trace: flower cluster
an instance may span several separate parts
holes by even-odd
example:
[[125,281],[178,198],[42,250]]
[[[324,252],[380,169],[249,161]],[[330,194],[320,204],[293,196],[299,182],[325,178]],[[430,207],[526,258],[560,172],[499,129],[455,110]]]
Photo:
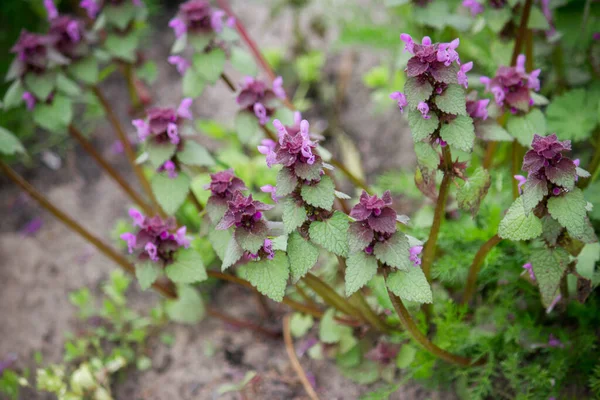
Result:
[[[470,10],[473,17],[484,12],[485,7],[482,1],[476,0],[463,0],[462,5]],[[489,0],[487,5],[488,5],[493,9],[500,9],[507,5],[507,0]]]
[[78,19],[70,16],[58,16],[51,20],[50,28],[48,34],[52,39],[53,46],[59,53],[70,60],[75,60],[80,58],[88,53],[88,49],[86,43],[86,35],[84,23]]
[[135,6],[140,7],[143,5],[142,0],[80,0],[80,7],[86,10],[87,14],[89,18],[94,19],[98,16],[101,11],[106,2],[112,5],[118,6],[127,2],[131,1]]
[[500,107],[509,109],[514,114],[520,111],[527,112],[529,107],[534,104],[530,94],[530,90],[539,91],[540,85],[539,77],[541,70],[539,69],[526,73],[525,68],[525,55],[519,55],[517,59],[516,66],[510,67],[504,66],[500,66],[497,71],[495,77],[491,78],[487,77],[481,77],[480,81],[485,85],[486,91],[492,93],[496,104]]
[[133,220],[133,226],[139,228],[136,233],[127,232],[120,236],[122,240],[126,241],[129,253],[133,254],[135,253],[140,261],[146,261],[159,262],[163,267],[172,262],[174,254],[180,247],[189,248],[190,242],[186,237],[186,227],[177,228],[177,226],[174,218],[169,218],[165,220],[158,216],[150,218],[145,216],[135,208],[129,209],[129,214]]
[[357,221],[352,223],[352,229],[360,232],[360,236],[365,239],[362,242],[369,243],[363,250],[368,254],[372,254],[375,243],[384,241],[390,238],[396,231],[396,226],[397,212],[391,207],[392,199],[390,191],[386,191],[380,199],[377,195],[370,196],[364,191],[363,191],[357,204],[350,210],[350,216]]
[[[169,26],[173,29],[177,39],[187,32],[197,34],[208,34],[221,32],[223,28],[223,20],[225,16],[225,12],[221,10],[212,8],[208,0],[189,0],[179,6],[179,14],[169,22]],[[227,18],[227,25],[232,27],[236,20],[232,18]]]
[[[575,162],[569,158],[563,155],[563,152],[571,150],[571,144],[569,140],[563,141],[559,141],[555,133],[546,137],[535,135],[532,144],[532,149],[527,152],[524,157],[523,170],[528,172],[527,180],[532,185],[546,187],[545,194],[549,191],[555,196],[560,194],[565,190],[571,190],[574,186],[577,176],[577,167]],[[522,179],[520,186],[527,183]]]
[[192,120],[192,115],[190,109],[193,100],[190,98],[184,98],[176,110],[172,108],[152,108],[147,111],[147,120],[137,119],[131,122],[136,127],[139,140],[143,142],[149,139],[158,145],[170,143],[177,145],[180,143],[181,139],[179,135],[179,126],[183,119]]
[[466,110],[470,117],[476,122],[480,120],[486,121],[488,117],[488,112],[487,108],[491,99],[477,99],[477,92],[471,92],[467,97]]
[[247,189],[244,183],[240,178],[236,177],[232,169],[229,169],[215,173],[210,175],[211,182],[204,188],[211,191],[211,195],[208,201],[209,205],[212,203],[222,204],[226,205],[228,201],[232,200],[235,192],[246,190]]
[[[459,45],[459,38],[449,43],[433,43],[429,37],[424,37],[421,44],[415,43],[409,34],[401,34],[400,38],[405,44],[405,50],[414,55],[408,60],[406,71],[408,76],[415,79],[419,86],[431,85],[433,94],[442,95],[450,83],[456,83],[468,88],[468,80],[466,74],[472,69],[473,63],[469,62],[461,65],[460,57],[456,50]],[[431,101],[430,96],[418,103],[417,108],[424,119],[429,119],[431,111],[437,110],[435,103]],[[389,97],[396,100],[401,111],[408,105],[408,100],[405,94],[400,92],[394,92]]]
[[266,124],[274,113],[277,98],[281,99],[285,99],[286,95],[282,85],[283,82],[281,77],[277,77],[273,82],[272,89],[263,81],[249,76],[246,77],[241,91],[237,98],[237,102],[240,107],[254,114],[262,125]]
[[21,77],[30,72],[38,74],[43,74],[50,65],[50,61],[51,47],[55,42],[54,38],[48,35],[37,34],[22,30],[20,36],[15,44],[11,49],[11,53],[17,54],[14,64],[10,69],[13,70],[16,77]]
[[266,257],[271,260],[274,256],[271,239],[266,238],[268,230],[264,220],[262,212],[273,208],[274,207],[253,199],[251,194],[246,198],[240,191],[236,191],[233,195],[232,199],[227,202],[228,208],[220,222],[216,225],[216,229],[221,230],[225,230],[234,226],[236,230],[236,238],[239,237],[239,230],[252,235],[265,237],[263,244],[259,249],[257,253],[248,253],[249,258],[254,259],[260,257]]

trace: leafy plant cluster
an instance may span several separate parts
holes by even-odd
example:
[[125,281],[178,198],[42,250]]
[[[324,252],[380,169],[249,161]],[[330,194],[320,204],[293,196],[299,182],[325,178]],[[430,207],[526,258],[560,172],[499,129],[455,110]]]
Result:
[[[276,75],[226,1],[190,0],[182,3],[169,23],[175,38],[168,61],[181,75],[183,99],[177,104],[143,108],[151,100],[138,78],[141,29],[145,26],[146,10],[141,1],[82,1],[88,21],[61,15],[46,1],[50,28],[46,35],[24,32],[12,51],[17,54],[8,78],[14,80],[4,99],[4,108],[27,106],[39,127],[77,140],[131,198],[130,222],[121,222],[114,234],[119,250],[101,241],[23,180],[4,160],[1,165],[7,176],[126,271],[136,275],[141,289],[153,288],[166,297],[165,313],[173,322],[196,323],[206,315],[206,282],[217,278],[243,286],[295,310],[284,327],[284,337],[305,338],[307,357],[334,359],[343,375],[362,384],[386,383],[364,398],[386,398],[410,378],[444,390],[451,388],[463,398],[579,398],[598,394],[597,334],[599,244],[597,239],[600,160],[600,95],[598,80],[598,38],[592,32],[598,6],[573,1],[558,5],[528,0],[490,1],[387,1],[389,25],[342,20],[339,44],[356,48],[367,45],[390,50],[390,64],[376,66],[364,78],[380,108],[384,99],[406,115],[417,161],[416,171],[388,171],[372,186],[324,147],[325,139],[298,111],[312,104],[297,95],[291,99],[283,78]],[[90,146],[74,115],[75,105],[102,107],[122,144],[144,194],[140,194]],[[135,351],[154,322],[126,313],[117,313],[127,280],[115,274],[103,312],[126,339],[119,349],[125,366],[135,361]],[[208,86],[223,84],[234,93],[237,106],[233,130],[210,120],[194,120],[192,105]],[[130,88],[137,148],[131,143],[98,83],[113,70],[121,70]],[[62,394],[93,389],[67,380],[64,368],[53,366],[38,374],[38,388]],[[96,390],[110,390],[94,377],[114,363],[114,353],[81,363],[73,373]],[[296,64],[300,93],[320,84],[320,58],[311,56]],[[26,150],[8,130],[1,129],[2,154],[15,157]],[[394,202],[402,196],[420,205],[410,217],[397,213]],[[67,352],[77,359],[93,340],[69,343]],[[213,152],[201,144],[203,135],[221,140],[225,146]],[[297,372],[310,396],[315,396],[300,366]],[[245,76],[238,84],[229,74],[230,68]],[[111,334],[96,331],[96,340],[109,339]],[[342,181],[353,186],[348,195],[342,191]],[[84,310],[85,293],[74,297]],[[268,78],[256,77],[259,65]],[[297,11],[305,4],[290,4]]]

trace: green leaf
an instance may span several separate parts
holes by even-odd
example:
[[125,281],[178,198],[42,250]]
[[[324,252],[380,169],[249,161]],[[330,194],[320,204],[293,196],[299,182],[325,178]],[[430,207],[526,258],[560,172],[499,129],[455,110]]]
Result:
[[171,48],[171,54],[176,54],[180,53],[184,51],[187,45],[187,33],[185,33],[178,38],[176,39]]
[[284,167],[277,173],[276,182],[276,195],[279,197],[284,197],[290,194],[296,189],[298,182],[297,178],[291,170],[291,169]]
[[498,233],[501,238],[518,241],[519,240],[528,240],[538,237],[542,232],[542,221],[532,213],[526,214],[523,203],[523,197],[518,197],[513,203],[504,217],[499,226]]
[[417,352],[417,348],[409,344],[403,344],[398,353],[396,357],[396,366],[401,369],[407,368],[411,365],[414,360]]
[[548,194],[548,189],[547,182],[544,180],[538,179],[532,176],[533,177],[529,177],[523,187],[523,204],[526,215],[537,206],[542,199]]
[[545,135],[546,131],[546,121],[542,112],[538,109],[534,108],[527,114],[523,116],[516,116],[512,115],[508,118],[506,127],[508,132],[522,145],[527,148],[529,148],[533,139],[534,134]]
[[491,183],[491,179],[487,170],[482,167],[478,167],[475,171],[467,180],[460,183],[460,187],[457,193],[457,199],[459,206],[461,209],[470,211],[473,217],[478,213],[481,202],[487,193]]
[[201,256],[197,251],[191,248],[186,249],[181,249],[175,253],[175,258],[172,264],[168,265],[165,271],[168,278],[176,283],[189,283],[202,282],[208,278]]
[[136,52],[138,44],[138,38],[133,32],[124,36],[113,34],[109,34],[105,42],[105,46],[110,55],[118,59],[130,62],[135,62],[136,58]]
[[531,11],[527,26],[530,29],[540,30],[545,31],[551,28],[548,21],[539,7],[535,5],[531,7]]
[[468,152],[472,151],[474,141],[475,137],[473,121],[470,117],[459,115],[457,118],[446,124],[441,124],[440,134],[441,138],[445,141],[452,147]]
[[587,215],[586,208],[587,203],[582,192],[579,188],[575,188],[573,191],[550,198],[547,203],[549,214],[555,219],[564,227],[565,227],[572,236],[583,236],[585,232]]
[[[223,257],[219,257],[223,260],[221,270],[224,271],[228,268],[233,265],[239,260],[240,260],[243,255],[243,250],[233,236],[232,236],[227,245],[223,254]],[[219,252],[215,247],[215,249],[219,256]]]
[[439,109],[444,112],[450,114],[467,116],[465,91],[462,86],[455,84],[450,84],[441,95],[435,96],[434,100]]
[[409,251],[410,246],[407,237],[402,232],[398,231],[387,240],[383,242],[377,242],[374,248],[374,254],[378,260],[387,265],[402,270],[406,270],[413,269],[414,267],[409,259],[410,256]]
[[178,286],[178,296],[177,300],[167,300],[166,305],[166,312],[170,319],[176,322],[183,323],[194,324],[200,321],[205,316],[205,308],[203,300],[194,288],[186,285]]
[[268,231],[267,227],[265,223],[261,221],[257,221],[251,231],[243,228],[239,228],[235,229],[234,233],[234,237],[242,249],[251,253],[255,255],[263,245],[264,241],[267,237]]
[[187,36],[187,42],[198,52],[203,53],[206,48],[215,36],[211,33],[188,33]]
[[190,140],[186,140],[183,150],[177,153],[178,160],[187,165],[192,166],[204,166],[209,167],[215,165],[215,161],[211,155],[205,147],[196,142]]
[[54,89],[56,84],[56,74],[52,72],[47,72],[43,74],[30,73],[25,76],[24,82],[27,90],[33,93],[37,99],[41,101],[45,101]]
[[214,48],[208,53],[196,53],[193,57],[193,67],[195,70],[204,80],[213,84],[219,79],[223,71],[226,59],[225,52],[219,48]]
[[235,117],[235,130],[239,139],[241,143],[247,144],[255,142],[260,136],[260,126],[256,116],[246,110],[242,110],[237,113]]
[[81,94],[81,90],[78,84],[68,78],[64,74],[58,73],[56,81],[56,86],[57,90],[69,96],[73,97],[77,96]]
[[338,211],[335,211],[331,218],[324,221],[315,221],[310,224],[309,230],[310,240],[335,254],[343,257],[347,256],[349,250],[348,243],[348,232],[349,224],[348,217],[344,214]]
[[174,215],[175,213],[185,201],[189,191],[190,179],[186,174],[179,172],[177,177],[173,178],[169,178],[166,174],[157,174],[152,178],[151,185],[154,194],[159,204],[168,215]]
[[305,208],[302,206],[297,204],[296,200],[292,198],[286,198],[283,203],[283,213],[282,218],[286,234],[288,234],[292,232],[302,225],[306,220],[307,216]]
[[157,263],[150,261],[143,262],[145,263],[136,264],[135,269],[135,273],[138,280],[140,286],[142,290],[146,290],[151,287],[151,286],[161,274],[161,268]]
[[576,142],[582,141],[589,138],[598,122],[598,101],[592,101],[591,96],[586,93],[585,89],[575,89],[562,94],[553,98],[553,100],[547,108],[548,132],[556,132],[558,137],[562,140],[569,139]]
[[318,160],[318,161],[312,164],[304,163],[296,163],[295,168],[295,172],[298,177],[305,180],[310,180],[312,181],[317,180],[321,177],[321,173],[323,166],[322,160]]
[[340,368],[341,374],[345,377],[360,385],[366,385],[371,384],[375,382],[379,379],[379,375],[378,364],[371,360],[365,359],[359,366],[353,367]]
[[289,275],[289,265],[288,258],[284,252],[276,251],[273,260],[265,259],[256,262],[252,262],[240,267],[239,271],[241,276],[249,281],[252,285],[256,287],[259,292],[277,302],[281,302],[283,299]]
[[349,333],[351,334],[352,332],[351,328],[346,326],[342,325],[335,320],[335,311],[333,308],[329,308],[324,314],[320,322],[319,329],[319,337],[320,341],[324,343],[331,344],[339,342],[342,337]]
[[351,222],[349,228],[348,232],[349,244],[349,253],[361,252],[372,242],[374,238],[374,234],[372,230],[367,225],[362,222]]
[[494,121],[491,119],[484,121],[479,121],[475,122],[475,129],[477,136],[486,141],[507,141],[512,142],[513,138],[507,131]]
[[305,315],[297,312],[292,314],[292,316],[290,319],[290,330],[293,337],[298,338],[303,337],[310,329],[314,324],[314,318],[310,315]]
[[305,276],[308,271],[316,264],[319,256],[319,251],[317,247],[305,239],[297,232],[293,232],[288,238],[287,247],[287,252],[290,264],[290,268],[292,280],[292,283],[296,283],[300,279]]
[[20,106],[23,101],[22,97],[25,91],[22,84],[20,80],[15,80],[7,90],[4,96],[2,104],[2,108],[6,111],[10,109],[15,107]]
[[25,149],[21,143],[16,137],[13,133],[2,127],[0,127],[0,154],[10,155],[18,153],[25,153]]
[[345,291],[347,298],[368,283],[377,272],[378,266],[377,259],[371,255],[367,255],[363,250],[352,254],[346,259],[345,282]]
[[318,183],[310,185],[303,185],[301,189],[301,195],[304,201],[313,206],[324,209],[328,211],[332,209],[335,198],[335,186],[333,181],[330,177],[325,175],[321,179]]
[[162,143],[158,144],[151,141],[146,141],[145,149],[148,154],[148,159],[154,168],[159,168],[176,153],[177,145],[170,143]]
[[135,71],[137,77],[146,83],[146,84],[151,85],[155,82],[158,76],[158,69],[157,64],[153,61],[145,61],[142,65],[137,67]]
[[555,246],[558,238],[562,232],[564,228],[560,224],[560,223],[548,215],[547,215],[542,218],[542,223],[543,229],[542,238],[546,241],[549,246]]
[[238,46],[234,46],[231,50],[230,59],[231,64],[236,70],[244,75],[249,76],[257,76],[258,69],[253,57],[249,52]]
[[36,124],[54,133],[64,133],[71,122],[73,116],[72,103],[70,99],[61,95],[56,95],[51,104],[38,104],[33,111],[33,117]]
[[411,110],[408,113],[408,117],[409,127],[411,131],[413,138],[414,142],[419,142],[428,138],[428,136],[432,133],[438,128],[439,124],[439,120],[436,114],[430,114],[430,119],[424,119],[419,111]]
[[416,77],[409,77],[406,81],[404,88],[404,92],[409,106],[411,111],[417,108],[419,103],[427,100],[431,95],[433,91],[433,86],[426,80],[422,81]]
[[106,22],[115,26],[122,31],[126,29],[129,24],[135,16],[137,11],[134,5],[130,2],[126,2],[119,5],[113,5],[109,4],[104,7],[103,12],[106,18]]
[[406,271],[399,271],[391,273],[388,277],[387,281],[387,285],[391,292],[398,296],[403,300],[421,303],[432,303],[433,300],[431,288],[421,268],[413,266]]
[[99,68],[97,60],[92,56],[90,56],[83,59],[73,63],[69,65],[67,70],[70,75],[79,80],[87,84],[92,85],[98,83],[99,77]]
[[182,80],[182,92],[184,97],[188,97],[193,98],[199,97],[202,93],[206,85],[204,80],[193,68],[188,68],[185,73]]
[[563,248],[557,247],[553,249],[545,247],[540,249],[535,249],[531,254],[530,259],[542,298],[542,302],[547,308],[558,294],[559,285],[569,263],[569,254]]

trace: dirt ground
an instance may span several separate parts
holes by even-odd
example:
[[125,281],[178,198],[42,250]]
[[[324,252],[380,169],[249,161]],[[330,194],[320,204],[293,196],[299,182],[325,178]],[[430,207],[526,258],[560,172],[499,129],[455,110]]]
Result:
[[[68,302],[68,293],[85,285],[99,295],[99,286],[115,266],[92,247],[55,220],[22,194],[4,178],[0,177],[0,205],[2,212],[0,227],[0,360],[10,353],[19,355],[18,365],[33,367],[33,352],[40,350],[46,362],[60,362],[63,349],[64,334],[75,327],[74,307]],[[238,382],[247,371],[257,371],[260,381],[254,399],[300,399],[306,396],[290,366],[282,341],[266,339],[248,331],[238,331],[220,321],[208,318],[195,326],[172,325],[168,329],[176,339],[172,348],[158,343],[154,348],[152,369],[143,373],[131,372],[115,389],[117,400],[217,399],[215,389],[225,383]],[[62,168],[54,172],[41,163],[36,169],[22,172],[56,204],[106,241],[116,219],[126,216],[128,201],[112,182],[98,170],[92,160],[77,147],[64,156]],[[360,74],[378,61],[378,53],[362,51],[357,56],[348,90],[349,95],[342,117],[342,125],[359,148],[368,178],[385,168],[413,165],[414,157],[410,149],[411,139],[405,123],[395,110],[376,117],[370,114],[368,91],[361,83]],[[247,2],[241,0],[231,2],[239,16],[247,23],[251,33],[261,46],[284,48],[291,39],[291,16],[285,13],[274,23],[267,23],[269,9],[261,2]],[[322,399],[354,399],[375,388],[361,387],[341,376],[332,362],[312,360],[304,356],[301,361],[305,369],[316,376],[318,392]],[[158,61],[159,77],[153,91],[156,102],[163,105],[176,104],[180,98],[179,75],[165,62],[173,35],[158,31],[153,37],[149,57]],[[223,86],[218,84],[205,91],[200,101],[195,102],[195,117],[212,117],[231,124],[235,109],[232,94]],[[226,285],[212,301],[217,306],[221,303],[230,314],[256,320],[261,318],[244,289]],[[104,155],[127,176],[132,177],[123,156],[109,150],[114,136],[109,125],[102,123],[96,129],[95,140],[104,150]],[[118,78],[106,83],[105,89],[116,103],[122,119],[126,123],[125,87]],[[394,399],[449,398],[409,384],[391,397]],[[135,283],[129,293],[130,301],[144,308],[159,300],[155,294],[138,290]],[[21,232],[25,224],[40,217],[44,224],[34,235],[26,236]],[[22,399],[42,399],[48,396],[27,392]],[[319,47],[328,47],[328,41],[317,41]],[[217,351],[209,357],[206,348],[213,348]]]

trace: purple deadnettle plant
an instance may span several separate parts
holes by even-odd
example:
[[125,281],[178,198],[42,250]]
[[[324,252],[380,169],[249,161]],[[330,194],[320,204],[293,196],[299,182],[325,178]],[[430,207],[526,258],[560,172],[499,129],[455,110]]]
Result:
[[192,98],[184,98],[177,109],[169,108],[150,108],[147,112],[147,120],[138,119],[131,121],[137,130],[137,134],[140,142],[150,141],[156,145],[162,145],[168,143],[179,145],[181,140],[179,133],[180,126],[184,119],[192,120],[192,115],[190,109],[192,102]]
[[233,199],[234,193],[247,190],[246,186],[240,178],[236,177],[232,169],[229,169],[209,175],[212,181],[203,188],[212,191],[206,206],[210,217],[213,223],[218,223],[225,213],[228,208],[228,202]]
[[80,0],[80,7],[86,10],[87,14],[89,18],[94,19],[101,13],[102,7],[108,4],[115,6],[119,6],[128,2],[130,2],[134,5],[138,7],[144,6],[142,0]]
[[49,66],[50,47],[54,44],[55,38],[51,36],[32,33],[22,29],[19,39],[11,49],[11,53],[16,54],[16,58],[11,67],[11,71],[8,78],[21,77],[30,72],[38,74],[44,73]]
[[[189,0],[179,6],[179,14],[169,22],[169,26],[173,29],[177,39],[186,33],[201,35],[209,35],[221,32],[223,28],[223,20],[226,14],[221,10],[213,8],[207,0]],[[226,23],[231,26],[234,21],[230,18]]]
[[68,16],[59,16],[51,21],[49,36],[53,37],[53,46],[59,53],[71,60],[76,60],[87,54],[89,50],[87,46],[86,39],[87,35],[85,31],[83,22],[75,18]]
[[180,247],[189,248],[190,242],[186,237],[186,226],[178,228],[175,219],[171,217],[166,219],[156,216],[150,218],[145,216],[135,208],[131,208],[128,213],[133,220],[134,227],[138,228],[137,232],[133,233],[129,232],[125,233],[120,236],[122,240],[126,241],[128,248],[129,254],[135,254],[140,261],[150,261],[158,263],[162,266],[166,266],[172,262],[174,254]]
[[265,125],[269,119],[275,112],[278,99],[285,99],[286,96],[282,86],[282,78],[278,77],[273,82],[271,89],[264,81],[247,76],[244,81],[241,91],[237,98],[237,102],[240,107],[255,115],[261,125]]
[[350,216],[357,221],[350,223],[350,230],[360,235],[362,243],[367,243],[363,249],[368,254],[372,254],[376,243],[388,240],[396,231],[396,226],[397,212],[391,207],[392,199],[390,191],[386,191],[380,199],[377,195],[370,196],[364,190],[360,197],[359,203],[354,206],[350,212]]

